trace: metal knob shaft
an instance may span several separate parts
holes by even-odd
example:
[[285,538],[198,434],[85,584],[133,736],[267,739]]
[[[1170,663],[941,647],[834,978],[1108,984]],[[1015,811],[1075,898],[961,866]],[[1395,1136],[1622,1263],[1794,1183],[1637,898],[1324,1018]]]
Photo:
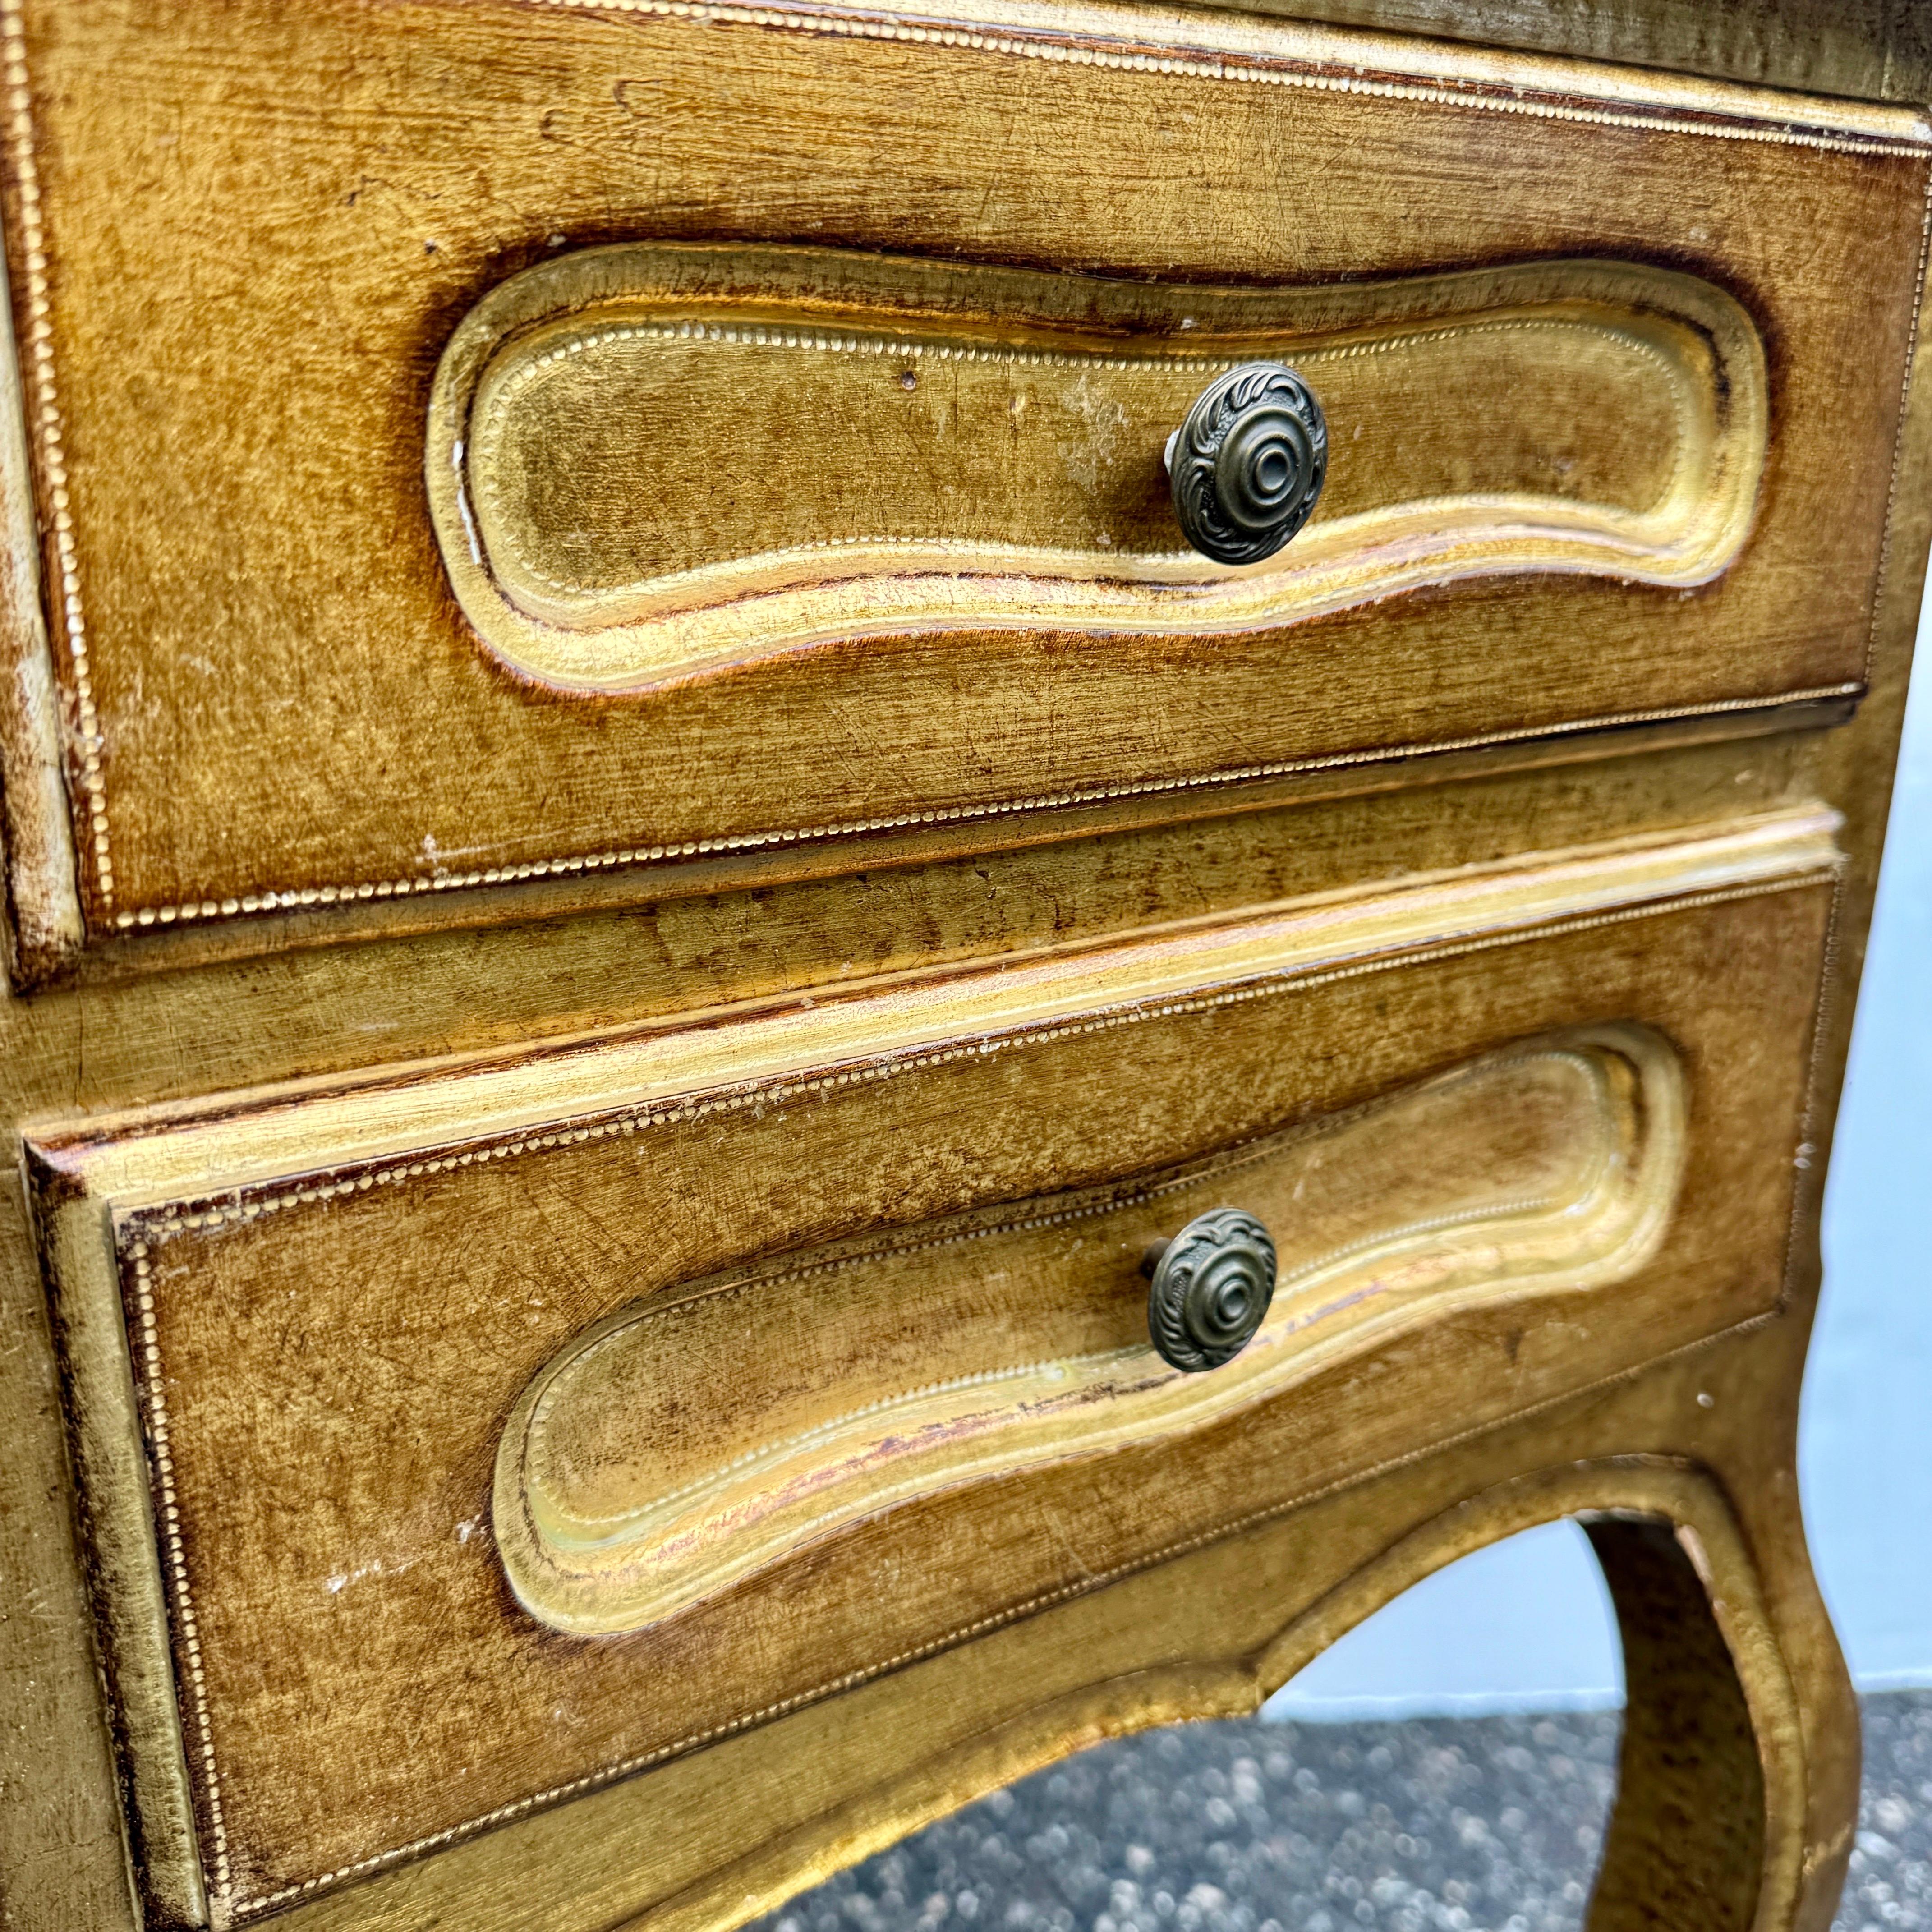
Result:
[[1315,508],[1325,479],[1328,445],[1325,419],[1318,398],[1297,371],[1279,364],[1253,362],[1226,372],[1202,392],[1166,445],[1166,456],[1175,514],[1190,544],[1212,560],[1230,564],[1251,563],[1275,554],[1300,530]]
[[1150,1276],[1148,1326],[1154,1348],[1172,1366],[1185,1372],[1199,1372],[1221,1366],[1239,1353],[1258,1330],[1267,1313],[1276,1279],[1276,1255],[1272,1240],[1260,1220],[1240,1210],[1220,1208],[1190,1220],[1172,1240],[1150,1250],[1143,1266]]

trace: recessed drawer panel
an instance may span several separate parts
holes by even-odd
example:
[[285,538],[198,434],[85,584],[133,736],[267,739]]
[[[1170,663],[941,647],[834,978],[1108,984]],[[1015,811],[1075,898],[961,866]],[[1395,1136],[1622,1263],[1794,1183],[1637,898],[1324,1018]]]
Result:
[[236,1096],[185,1112],[35,1132],[28,1159],[61,1324],[145,1880],[156,1913],[232,1922],[651,1764],[1287,1507],[1314,1491],[1768,1310],[1780,1301],[1836,862],[1829,814],[1792,814],[1165,931],[1116,946],[303,1096]]
[[[13,117],[8,236],[33,492],[14,491],[16,550],[41,553],[45,659],[21,607],[8,791],[15,894],[32,973],[99,938],[308,909],[349,932],[398,898],[740,854],[775,868],[813,846],[864,862],[910,827],[995,838],[1007,817],[1166,799],[1432,747],[1502,745],[1639,718],[1744,719],[1789,702],[1842,704],[1861,691],[1919,277],[1928,130],[1911,112],[1218,15],[1074,7],[939,24],[821,10],[498,3],[148,8],[117,0],[22,0],[7,31],[28,80]],[[1212,562],[1183,538],[1162,458],[1196,395],[1253,358],[1296,367],[1326,412],[1325,486],[1300,536],[1258,562]]]
[[[465,320],[443,359],[430,401],[427,485],[443,560],[477,632],[505,661],[554,683],[630,692],[839,636],[945,626],[1207,635],[1289,623],[1429,584],[1570,573],[1677,586],[1704,584],[1732,563],[1745,542],[1765,469],[1768,418],[1763,345],[1745,311],[1712,284],[1652,268],[1582,261],[1336,290],[1251,292],[964,269],[820,250],[755,251],[658,244],[573,253],[511,280]],[[1293,545],[1245,570],[1219,563],[1185,544],[1160,454],[1200,390],[1248,364],[1289,362],[1316,387],[1330,448],[1312,518]]]
[[[1382,1100],[1258,1136],[1181,1168],[894,1229],[880,1240],[787,1256],[780,1267],[649,1298],[574,1340],[532,1380],[506,1423],[496,1456],[491,1522],[513,1588],[538,1620],[573,1633],[641,1631],[883,1510],[969,1482],[1045,1471],[1070,1458],[1189,1436],[1304,1378],[1325,1342],[1359,1347],[1367,1330],[1490,1299],[1624,1281],[1649,1258],[1673,1206],[1682,1168],[1682,1068],[1666,1042],[1639,1028],[1568,1029],[1484,1055]],[[1261,1262],[1222,1242],[1235,1293],[1270,1298],[1258,1330],[1212,1373],[1186,1349],[1186,1311],[1150,1292],[1142,1259],[1154,1242],[1232,1211],[1270,1231]],[[1157,1322],[1184,1369],[1150,1346]]]

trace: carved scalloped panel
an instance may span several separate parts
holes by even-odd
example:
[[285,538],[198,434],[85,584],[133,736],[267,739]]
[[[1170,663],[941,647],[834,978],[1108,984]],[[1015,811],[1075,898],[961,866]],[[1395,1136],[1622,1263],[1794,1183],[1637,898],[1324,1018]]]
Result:
[[[831,636],[938,626],[1207,633],[1286,623],[1427,584],[1559,572],[1684,586],[1708,580],[1734,559],[1748,534],[1765,459],[1768,415],[1763,346],[1744,310],[1708,281],[1634,264],[1582,261],[1341,290],[1161,288],[803,250],[769,253],[645,244],[560,257],[493,291],[456,332],[432,392],[426,474],[442,555],[465,610],[494,649],[533,676],[623,689]],[[1322,400],[1335,456],[1311,525],[1272,560],[1238,570],[1188,549],[1168,500],[1161,448],[1196,394],[1228,368],[1256,359],[1292,363]]]
[[[1632,1276],[1653,1253],[1672,1208],[1684,1161],[1682,1070],[1667,1042],[1639,1028],[1610,1025],[1522,1043],[1355,1109],[1275,1131],[1188,1166],[1102,1188],[1022,1199],[992,1213],[896,1228],[884,1240],[788,1257],[778,1269],[667,1291],[578,1338],[536,1378],[511,1413],[496,1457],[492,1523],[513,1588],[532,1614],[563,1630],[615,1632],[644,1628],[881,1510],[957,1486],[1129,1445],[1148,1446],[1234,1415],[1306,1378],[1314,1362],[1482,1300],[1609,1286]],[[1148,1244],[1224,1202],[1258,1216],[1274,1235],[1280,1273],[1266,1324],[1234,1360],[1207,1373],[1181,1373],[1153,1350],[1140,1259]]]
[[[295,1094],[274,1092],[34,1132],[27,1156],[63,1334],[77,1451],[150,1896],[230,1922],[633,1771],[1137,1568],[1385,1462],[1762,1313],[1779,1300],[1837,860],[1831,814],[1805,811],[1414,880],[849,995]],[[1139,1244],[1223,1203],[1264,1214],[1287,1270],[1270,1328],[1226,1368],[1177,1382],[1144,1347]]]

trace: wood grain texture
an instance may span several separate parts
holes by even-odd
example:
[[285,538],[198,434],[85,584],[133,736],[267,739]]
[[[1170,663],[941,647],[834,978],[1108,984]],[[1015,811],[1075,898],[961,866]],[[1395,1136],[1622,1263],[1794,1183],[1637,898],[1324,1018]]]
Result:
[[16,986],[55,974],[78,952],[84,938],[68,796],[63,782],[68,746],[44,615],[38,524],[10,307],[0,318],[0,819],[4,819],[5,941],[8,980]]
[[[1678,588],[1706,584],[1735,561],[1754,520],[1769,428],[1762,344],[1744,310],[1711,284],[1645,268],[1576,261],[1342,290],[1239,291],[964,269],[838,251],[658,244],[577,250],[512,277],[463,320],[440,361],[429,405],[425,484],[442,560],[470,621],[506,662],[552,684],[628,692],[828,640],[922,629],[1212,636],[1285,624],[1463,580],[1570,573]],[[1330,422],[1327,487],[1308,529],[1267,563],[1236,571],[1187,548],[1157,454],[1208,382],[1254,360],[1289,362],[1315,386]]]
[[[69,1351],[92,1517],[118,1589],[105,1603],[150,1786],[176,1772],[148,1659],[158,1634],[146,1512],[124,1466],[135,1436],[101,1220],[110,1213],[158,1508],[188,1771],[214,1920],[227,1924],[514,1812],[620,1774],[1148,1563],[1258,1510],[1271,1514],[1355,1471],[1778,1308],[1784,1294],[1794,1149],[1805,1139],[1809,1037],[1832,895],[1829,820],[1811,814],[1672,844],[1615,848],[1405,892],[1364,896],[727,1028],[686,1029],[298,1102],[219,1103],[192,1120],[104,1124],[32,1144],[65,1328],[98,1354]],[[490,1532],[491,1480],[506,1414],[556,1348],[634,1301],[688,1303],[694,1280],[898,1228],[916,1248],[923,1222],[1128,1179],[1307,1122],[1522,1040],[1616,1016],[1670,1041],[1685,1070],[1682,1205],[1648,1265],[1571,1266],[1444,1300],[1426,1320],[1358,1318],[1307,1330],[1264,1395],[1174,1434],[1124,1418],[1115,1450],[965,1475],[821,1527],[794,1562],[766,1548],[681,1610],[631,1636],[584,1640],[545,1630],[511,1597]],[[928,1244],[896,1306],[918,1316],[890,1349],[854,1340],[850,1376],[883,1374],[950,1303],[954,1346],[1022,1360],[1025,1338],[974,1288],[980,1246]],[[800,1356],[782,1321],[752,1324],[753,1376],[779,1402]],[[807,1266],[784,1292],[837,1332],[834,1279]],[[1076,1244],[1050,1272],[1077,1311]],[[1666,1089],[1645,1105],[1654,1132],[1674,1138]],[[966,1540],[983,1559],[963,1571],[945,1556]],[[1365,1374],[1383,1384],[1373,1403],[1345,1394]]]
[[[1430,1329],[1451,1310],[1550,1288],[1600,1290],[1630,1277],[1653,1256],[1670,1220],[1684,1160],[1682,1068],[1666,1042],[1639,1029],[1612,1024],[1525,1041],[1366,1104],[1106,1186],[1052,1194],[786,1256],[775,1267],[676,1285],[575,1336],[521,1394],[503,1427],[492,1483],[491,1530],[518,1600],[538,1620],[570,1634],[644,1630],[888,1508],[1127,1446],[1143,1449],[1222,1421],[1286,1392],[1322,1357],[1360,1350],[1370,1335]],[[1264,1322],[1235,1358],[1208,1373],[1183,1373],[1154,1352],[1143,1256],[1196,1216],[1232,1200],[1268,1229],[1280,1276]]]
[[[1534,1424],[1481,1436],[1450,1456],[1384,1469],[1364,1484],[1010,1628],[734,1738],[560,1811],[539,1814],[290,1914],[300,1932],[428,1928],[438,1912],[491,1911],[508,1932],[594,1922],[692,1931],[774,1908],[802,1885],[1065,1751],[1155,1723],[1252,1712],[1270,1692],[1373,1610],[1440,1565],[1490,1540],[1570,1511],[1652,1516],[1691,1529],[1751,1715],[1772,1801],[1757,1822],[1766,1855],[1752,1879],[1768,1924],[1827,1927],[1856,1804],[1856,1712],[1814,1592],[1782,1566],[1774,1580],[1758,1567],[1774,1552],[1758,1509],[1732,1528],[1729,1496],[1756,1466],[1734,1460],[1696,1396],[1727,1401],[1768,1360],[1760,1336],[1745,1336],[1550,1410]],[[581,1903],[563,1907],[504,1875],[568,1863]],[[1736,1788],[1707,1778],[1701,1787],[1714,1832],[1732,1830]],[[718,1812],[754,1809],[766,1830],[754,1850],[735,1847]],[[1574,1452],[1560,1468],[1538,1462],[1536,1445],[1557,1438]],[[1613,1906],[1596,1918],[1597,1932],[1654,1922],[1616,1917]]]
[[[1766,1814],[1766,1769],[1747,1696],[1699,1571],[1709,1570],[1708,1559],[1682,1526],[1612,1519],[1591,1521],[1587,1531],[1604,1571],[1618,1624],[1628,1688],[1618,1771],[1619,1789],[1641,1795],[1641,1803],[1617,1808],[1592,1911],[1599,1922],[1654,1924],[1744,1932],[1756,1919],[1766,1844],[1776,1826]],[[1711,1802],[1714,1781],[1725,1788],[1722,1802]]]
[[[1518,60],[1514,64],[1216,16],[1061,8],[903,40],[830,14],[681,17],[554,6],[146,8],[131,0],[85,0],[17,16],[32,98],[15,122],[15,253],[29,206],[50,269],[21,292],[44,508],[56,464],[68,503],[52,518],[61,664],[76,710],[89,925],[96,932],[350,903],[551,872],[618,868],[839,838],[906,821],[982,824],[1105,796],[1156,794],[1407,746],[1532,736],[1596,719],[1742,705],[1860,687],[1924,224],[1924,124],[1913,116]],[[1205,646],[1181,637],[1081,644],[1058,629],[833,641],[631,700],[548,689],[495,668],[451,604],[423,504],[419,442],[433,363],[464,312],[509,274],[557,251],[644,233],[1038,266],[1112,281],[1311,284],[1576,256],[1660,263],[1723,286],[1744,305],[1769,348],[1774,431],[1752,542],[1722,578],[1695,592],[1600,583],[1449,587]],[[1327,85],[1335,62],[1366,69],[1346,91]]]
[[1922,104],[1932,98],[1932,26],[1917,0],[1298,0],[1292,4],[1265,0],[1256,10],[1397,33],[1442,35],[1470,43],[1549,53],[1569,53],[1724,79],[1862,98]]
[[[1466,858],[1536,824],[1643,827],[1738,801],[1803,796],[1815,784],[1863,812],[1885,769],[1867,770],[1870,710],[1848,734],[1664,752],[1580,767],[1203,823],[1187,833],[1121,833],[1119,843],[1023,848],[997,863],[877,877],[836,908],[814,893],[670,903],[661,923],[575,922],[302,954],[198,974],[151,976],[4,1008],[18,1112],[108,1110],[128,1100],[168,1102],[252,1076],[296,1081],[288,1094],[326,1096],[381,1042],[446,1053],[527,1030],[568,1034],[589,1015],[644,1016],[684,1006],[701,1028],[733,986],[778,1010],[833,991],[844,952],[826,952],[826,918],[867,960],[982,941],[1024,958],[1028,937],[1050,944],[1064,908],[1074,931],[1106,932],[1216,901],[1235,907],[1264,881],[1374,876]],[[690,1924],[728,1923],[752,1894],[770,1900],[974,1790],[1093,1736],[1098,1709],[1117,1726],[1220,1708],[1214,1678],[1130,1678],[1117,1692],[1057,1702],[1053,1624],[983,1676],[902,1678],[910,1702],[882,1708],[863,1697],[829,1730],[788,1730],[754,1756],[806,1810],[780,1808],[740,1754],[678,1760],[592,1802],[489,1834],[418,1869],[343,1892],[328,1922],[418,1926],[500,1904],[513,1872],[519,1924],[606,1924],[680,1892]],[[1796,1392],[1797,1355],[1753,1356],[1721,1411],[1699,1419],[1745,1468],[1747,1492],[1796,1496],[1777,1468],[1782,1383]],[[1121,1611],[1145,1645],[1192,1643],[1192,1587],[1181,1573]],[[62,1708],[76,1740],[8,1791],[87,1791],[85,1698]],[[50,1874],[40,1892],[51,1926],[72,1924],[58,1873],[78,1871],[68,1841],[50,1838],[32,1862],[14,1851],[9,1871]],[[1793,1316],[1771,1331],[1801,1339],[1814,1282],[1812,1196],[1797,1222]],[[7,1277],[19,1332],[31,1339],[36,1286],[24,1247],[14,1247]],[[1802,1552],[1772,1520],[1780,1590],[1809,1590]],[[0,1808],[9,1846],[32,1846],[47,1814],[31,1804]],[[947,1735],[982,1740],[931,1785],[916,1768]],[[1814,1608],[1798,1663],[1828,1681],[1836,1658]],[[1543,1454],[1580,1453],[1574,1424],[1555,1414],[1531,1431]],[[1450,1447],[1427,1480],[1450,1488],[1474,1475],[1474,1452]],[[761,1840],[776,1834],[754,1888],[737,1865],[749,1820]],[[1355,1492],[1364,1538],[1381,1535],[1392,1519],[1376,1490]],[[1810,1745],[1842,1781],[1856,1773],[1834,1732]],[[1076,1633],[1065,1667],[1076,1674],[1095,1654]],[[1836,1056],[1843,1006],[1827,1009],[1826,1055]],[[1868,846],[1854,845],[1853,886],[1869,876]],[[908,1756],[877,1755],[881,1736],[903,1736]],[[830,1749],[848,1724],[870,1742]],[[697,1787],[668,1776],[683,1763],[700,1767]]]
[[[1659,1664],[1695,1652],[1705,1667],[1651,1714],[1650,1739],[1682,1708],[1701,1712],[1696,1757],[1633,1759],[1595,1932],[1654,1918],[1655,1874],[1615,1847],[1644,1848],[1664,1831],[1726,1924],[1748,1890],[1758,1924],[1826,1932],[1856,1816],[1856,1720],[1848,1684],[1805,1556],[1792,1456],[1805,1338],[1816,1286],[1816,1204],[1856,987],[1932,514],[1932,393],[1921,346],[1874,578],[1868,697],[1836,730],[1798,729],[1831,712],[1766,711],[1726,742],[1697,720],[1687,730],[1626,733],[1593,745],[1459,752],[974,820],[882,830],[848,847],[700,854],[620,878],[570,872],[466,891],[446,865],[432,893],[130,930],[65,990],[0,1001],[0,1102],[8,1138],[98,1122],[106,1145],[133,1114],[186,1128],[225,1089],[360,1111],[370,1068],[413,1060],[464,1076],[548,1040],[566,1058],[572,1042],[613,1028],[697,1032],[808,1012],[839,995],[901,990],[978,959],[990,967],[1116,947],[1204,914],[1238,924],[1245,908],[1394,879],[1445,884],[1442,874],[1585,841],[1654,842],[1739,814],[1808,808],[1823,800],[1844,815],[1830,992],[1818,1017],[1814,1129],[1793,1174],[1788,1294],[1781,1307],[1673,1354],[1672,1328],[1636,1308],[1588,1346],[1626,1351],[1618,1370],[1510,1420],[1457,1421],[1466,1390],[1442,1403],[1448,1434],[1420,1448],[1367,1444],[1338,1484],[1282,1514],[559,1804],[518,1810],[492,1830],[426,1846],[424,1856],[290,1902],[284,1922],[308,1932],[426,1932],[454,1924],[717,1932],[1006,1778],[1084,1743],[1149,1723],[1246,1708],[1352,1623],[1436,1564],[1492,1536],[1566,1512],[1630,1513],[1677,1526],[1697,1591],[1678,1566],[1625,1622]],[[610,49],[604,76],[656,76],[655,124],[714,158],[693,199],[665,202],[665,224],[691,238],[900,246],[909,226],[959,237],[973,231],[971,199],[934,182],[931,205],[909,212],[853,158],[868,135],[890,158],[900,114],[933,55],[896,42],[849,54],[842,92],[814,79],[800,98],[820,104],[807,128],[774,127],[774,78],[793,71],[772,46],[728,25],[697,35],[713,64],[657,52],[671,27],[596,17],[553,42],[537,34],[517,84],[474,85],[476,42],[452,42],[441,118],[398,114],[388,142],[369,134],[329,262],[373,261],[400,284],[439,266],[423,248],[450,242],[442,202],[415,199],[424,156],[508,100],[512,122],[532,70],[545,87],[581,74],[586,44]],[[71,1499],[46,1306],[22,1194],[0,1199],[0,1522],[8,1538],[8,1600],[0,1606],[0,1916],[25,1932],[134,1932],[130,1856],[151,1889],[159,1836],[125,1831]],[[230,280],[212,280],[193,213],[100,314],[138,337],[135,310],[164,325],[183,380],[201,368],[186,308],[201,322],[248,273],[267,278],[297,316],[328,310],[335,284],[304,280],[286,238],[308,232],[301,187],[332,122],[301,86],[272,98],[248,80],[288,74],[314,46],[304,25],[244,8],[196,11],[188,31],[244,25],[248,50],[205,62],[180,22],[123,16],[130,74],[206,104],[212,74],[230,82],[242,124],[272,131],[272,161],[195,174],[190,208],[259,206],[280,212],[260,227],[231,223]],[[1622,0],[1526,10],[1460,0],[1444,30],[1916,100],[1903,63],[1913,23],[1885,23],[1876,8]],[[1040,208],[1012,162],[1046,137],[1014,118],[1047,125],[1062,96],[1044,83],[992,123],[971,178],[993,183],[993,232],[1009,218],[1033,268],[1114,272],[1105,253],[1106,217],[1180,191],[1162,156],[1162,88],[1193,98],[1184,76],[1141,75],[1130,185],[1061,156],[1083,262],[1045,241]],[[88,4],[47,10],[74,24],[58,86],[37,64],[34,110],[58,105],[76,174],[160,190],[130,130],[152,92],[107,98],[87,50],[105,16]],[[1464,47],[1324,37],[1222,16],[1212,28],[1245,59],[1288,46],[1318,66],[1345,44],[1449,91],[1523,86],[1560,97],[1576,80],[1562,62],[1514,62]],[[1650,230],[1671,266],[1699,273],[1758,220],[1742,196],[1708,248],[1686,238],[1712,206],[1701,170],[1651,177]],[[412,338],[416,380],[483,289],[544,251],[532,242],[500,260],[466,230],[451,285],[436,284],[434,324]],[[250,392],[249,422],[301,475],[299,496],[332,501],[341,480],[314,452],[329,446],[294,435],[299,388]],[[1279,203],[1250,222],[1236,185],[1190,184],[1196,263],[1286,230]],[[1669,76],[1585,73],[1588,86],[1651,112],[1766,108]],[[774,190],[733,146],[738,125],[802,179],[807,135],[838,164],[838,190],[815,207]],[[1870,266],[1898,245],[1876,231],[1852,268],[1820,257],[1819,286],[1840,274],[1838,299],[1814,313],[1822,340],[1857,340]],[[326,70],[344,119],[382,95],[380,64],[358,64],[372,14],[340,15]],[[1096,31],[1102,10],[1010,10],[1006,59],[1024,73],[1046,64],[1030,34]],[[187,452],[183,488],[170,500],[189,519],[212,500],[194,479],[202,418],[124,446],[155,475],[154,451]],[[210,518],[226,548],[191,548],[220,584],[220,610],[258,616],[262,590],[226,573],[251,533]],[[321,708],[381,760],[390,748],[360,692],[311,668]],[[1316,1390],[1303,1444],[1280,1462],[1314,1459],[1332,1418],[1392,1384],[1382,1376]],[[1445,142],[1441,151],[1485,192],[1510,182],[1484,139]],[[997,1575],[1006,1545],[963,1522],[962,1565]],[[370,367],[387,369],[387,339],[359,333],[382,303],[312,337],[370,343]],[[153,686],[156,711],[206,724],[195,685]],[[568,1259],[612,1294],[622,1257],[590,1244]],[[1706,993],[1721,1006],[1736,948],[1707,955]],[[1763,1789],[1755,1801],[1735,1718],[1742,1692]],[[157,261],[200,260],[188,292],[172,296]],[[458,734],[465,778],[489,762],[488,739]],[[1795,1052],[1798,1024],[1749,1040],[1753,1052]],[[6,748],[10,827],[17,820],[18,720]],[[344,240],[359,220],[387,224],[388,251]],[[656,151],[605,142],[642,182]],[[67,272],[56,247],[52,284],[15,290],[24,315]],[[500,219],[538,234],[542,210],[517,203]],[[184,800],[183,812],[232,829],[250,822]],[[370,1762],[395,1756],[394,1729],[373,1728]],[[1707,1844],[1684,1844],[1684,1805],[1708,1826]],[[631,238],[574,222],[566,241]],[[177,1865],[183,1916],[192,1916],[191,1865]],[[412,82],[442,70],[422,40]],[[704,184],[736,170],[748,200]],[[1790,586],[1790,627],[1801,626],[1807,586]],[[1532,612],[1510,634],[1546,646]],[[872,783],[862,761],[842,782],[856,796]],[[588,130],[553,120],[560,149]],[[974,260],[1008,260],[995,244],[964,251]],[[292,765],[289,798],[298,803],[303,780]],[[1326,239],[1340,254],[1340,223]]]

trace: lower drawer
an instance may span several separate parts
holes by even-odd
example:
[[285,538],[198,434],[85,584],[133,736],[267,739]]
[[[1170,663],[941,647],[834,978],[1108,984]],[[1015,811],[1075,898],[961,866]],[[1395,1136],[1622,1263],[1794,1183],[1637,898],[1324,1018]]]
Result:
[[[297,1097],[272,1094],[35,1133],[28,1158],[65,1354],[133,1803],[132,1834],[152,1921],[235,1922],[653,1763],[1277,1511],[1323,1488],[1773,1309],[1781,1297],[1837,861],[1828,814],[1796,813],[1144,934],[1130,942]],[[1246,1241],[1202,1250],[1224,1292],[1150,1297],[1148,1250],[1217,1210],[1238,1210]],[[1211,1370],[1172,1366],[1193,1346],[1264,1280],[1272,1246],[1274,1297],[1252,1340]],[[1178,1245],[1156,1277],[1185,1287]]]

